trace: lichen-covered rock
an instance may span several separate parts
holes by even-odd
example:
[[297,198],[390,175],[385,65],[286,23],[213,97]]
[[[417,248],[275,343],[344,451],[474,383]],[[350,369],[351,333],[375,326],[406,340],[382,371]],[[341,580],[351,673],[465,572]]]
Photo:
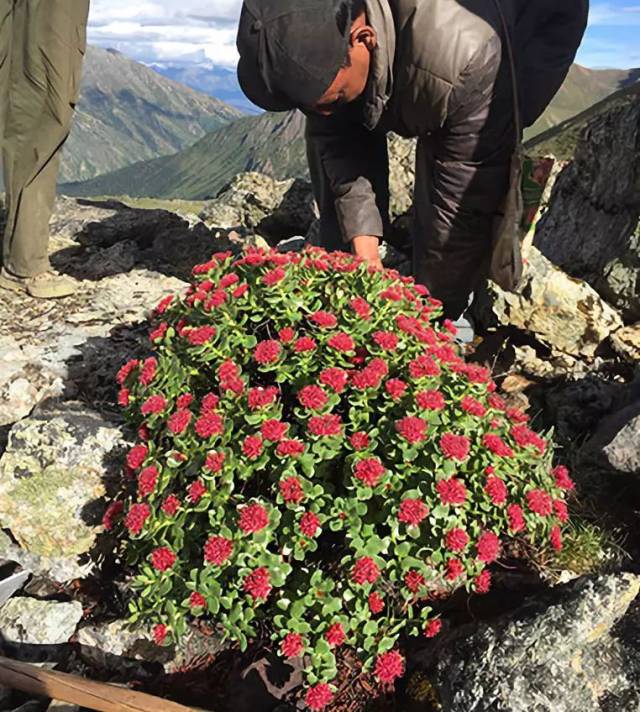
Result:
[[569,277],[554,265],[536,249],[532,247],[529,254],[522,285],[518,293],[505,292],[492,283],[486,293],[478,299],[475,308],[476,319],[485,327],[512,326],[534,336],[541,342],[557,351],[592,360],[598,347],[613,333],[622,327],[622,321],[618,313],[597,294],[588,284]]
[[28,598],[12,598],[0,608],[0,630],[4,639],[10,642],[27,644],[50,645],[65,643],[72,637],[83,614],[82,605],[78,602],[61,603],[54,601],[44,601]]
[[436,685],[444,712],[592,712],[601,712],[601,701],[610,695],[622,696],[634,693],[633,671],[628,670],[626,644],[610,634],[616,623],[622,618],[640,591],[640,577],[629,574],[620,574],[579,581],[549,605],[531,604],[510,618],[491,625],[484,623],[468,629],[460,629],[441,642],[437,652]]
[[97,502],[105,495],[105,479],[115,475],[116,458],[125,441],[121,429],[98,414],[79,404],[67,403],[56,409],[44,411],[20,422],[11,430],[6,451],[0,460],[0,527],[7,529],[22,548],[29,554],[49,559],[75,562],[78,556],[90,551],[100,530],[95,522],[99,520]]
[[614,349],[619,355],[634,363],[640,362],[640,322],[619,330],[611,335],[611,342]]
[[277,241],[296,235],[305,234],[318,215],[310,183],[297,179],[278,181],[266,175],[253,172],[239,174],[214,200],[208,203],[199,215],[208,226],[225,229],[244,229],[255,230],[267,237]]
[[563,171],[555,186],[549,209],[537,231],[534,243],[545,256],[572,276],[585,280],[610,303],[622,312],[626,322],[640,321],[640,85],[636,85],[613,101],[607,110],[598,114],[583,132],[577,146],[574,159]]

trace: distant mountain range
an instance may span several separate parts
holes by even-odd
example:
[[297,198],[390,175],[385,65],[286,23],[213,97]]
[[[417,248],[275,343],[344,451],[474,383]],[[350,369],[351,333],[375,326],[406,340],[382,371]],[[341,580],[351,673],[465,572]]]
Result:
[[86,55],[81,93],[71,135],[65,148],[60,177],[61,182],[85,180],[137,162],[175,153],[191,145],[205,134],[242,116],[241,111],[223,102],[171,80],[115,51],[89,47]]
[[[278,179],[307,176],[304,140],[304,119],[298,112],[286,114],[266,114],[242,118],[210,133],[188,148],[173,155],[141,162],[82,183],[63,185],[62,190],[71,195],[83,196],[102,195],[128,195],[135,197],[179,198],[197,200],[214,196],[239,172],[252,170],[263,172]],[[634,82],[640,75],[640,70],[590,70],[576,65],[549,109],[536,125],[527,131],[528,139],[556,124],[581,112],[617,90]]]

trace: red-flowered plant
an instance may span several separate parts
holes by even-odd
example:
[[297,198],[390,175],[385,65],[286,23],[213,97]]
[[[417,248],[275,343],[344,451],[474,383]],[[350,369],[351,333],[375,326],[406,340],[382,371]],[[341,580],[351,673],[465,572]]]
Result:
[[154,622],[157,643],[180,639],[191,617],[208,616],[245,648],[259,620],[268,621],[282,657],[306,656],[309,687],[305,698],[310,709],[320,709],[331,701],[337,649],[353,646],[382,684],[392,683],[406,668],[398,645],[401,634],[435,636],[442,626],[428,602],[461,586],[482,594],[490,588],[489,565],[497,559],[506,540],[517,535],[561,547],[561,527],[566,518],[565,494],[573,485],[565,468],[551,469],[552,448],[526,425],[526,416],[505,406],[485,368],[465,363],[453,341],[451,325],[436,326],[440,306],[419,285],[392,272],[373,272],[353,257],[311,249],[299,255],[249,250],[241,260],[224,253],[194,269],[194,283],[185,297],[165,299],[156,310],[160,320],[151,333],[156,356],[128,364],[119,372],[120,401],[142,439],[129,453],[125,495],[106,512],[105,525],[128,530],[127,552],[136,571],[132,615]]

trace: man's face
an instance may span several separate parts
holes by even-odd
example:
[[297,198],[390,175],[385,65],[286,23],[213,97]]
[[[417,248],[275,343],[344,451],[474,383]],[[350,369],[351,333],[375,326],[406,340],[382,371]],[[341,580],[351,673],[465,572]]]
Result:
[[368,81],[371,63],[371,54],[377,45],[377,40],[375,30],[366,24],[366,16],[363,14],[353,22],[350,39],[348,64],[341,68],[333,82],[320,99],[309,109],[313,112],[325,116],[330,116],[342,106],[355,101],[364,93]]

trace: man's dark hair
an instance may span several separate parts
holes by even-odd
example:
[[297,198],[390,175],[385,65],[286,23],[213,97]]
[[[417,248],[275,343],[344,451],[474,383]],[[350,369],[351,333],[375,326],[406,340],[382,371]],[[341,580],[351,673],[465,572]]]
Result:
[[[354,21],[360,14],[366,10],[366,0],[340,0],[336,12],[336,20],[340,33],[344,35],[348,34]],[[348,51],[344,65],[346,67],[350,66],[350,57]]]

